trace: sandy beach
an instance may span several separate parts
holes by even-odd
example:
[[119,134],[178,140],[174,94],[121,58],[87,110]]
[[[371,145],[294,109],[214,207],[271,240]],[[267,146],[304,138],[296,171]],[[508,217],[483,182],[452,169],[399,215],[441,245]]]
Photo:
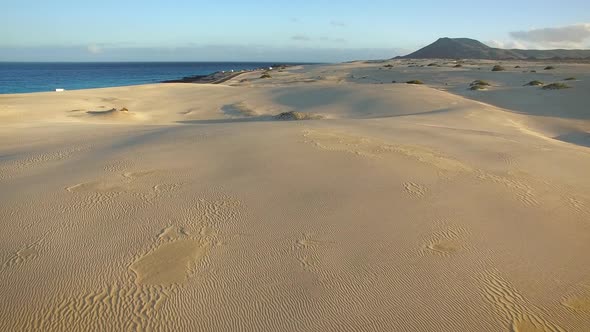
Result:
[[[262,72],[249,72],[217,85],[177,83],[43,93],[0,95],[0,331],[17,331],[590,331],[590,64],[502,61],[504,71],[492,72],[498,61],[468,60],[460,63],[442,60],[391,60],[289,67],[261,78]],[[525,84],[533,81],[566,83],[569,88],[553,90]],[[478,91],[469,87],[476,79],[486,81]],[[425,84],[405,84],[416,79]]]

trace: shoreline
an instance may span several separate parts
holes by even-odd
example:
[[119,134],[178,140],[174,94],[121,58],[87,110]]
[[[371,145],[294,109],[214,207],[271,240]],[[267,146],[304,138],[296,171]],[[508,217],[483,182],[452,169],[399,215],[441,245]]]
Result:
[[[123,77],[124,72],[117,74],[118,67],[111,67],[111,65],[131,65],[131,70],[137,70],[135,65],[148,65],[153,64],[157,66],[170,65],[168,70],[173,73],[179,70],[173,66],[179,64],[213,66],[220,64],[235,68],[245,67],[249,62],[120,62],[59,62],[55,63],[51,62],[3,62],[7,67],[0,67],[0,75],[6,71],[5,81],[1,90],[6,90],[10,92],[0,92],[0,95],[24,94],[50,92],[56,92],[81,90],[102,88],[125,87],[149,84],[168,83],[193,83],[220,84],[243,73],[265,70],[269,67],[279,67],[284,68],[288,66],[301,65],[297,63],[278,64],[274,62],[250,62],[258,66],[250,69],[224,70],[217,68],[204,67],[193,71],[203,71],[212,70],[207,73],[186,76],[174,75],[169,78],[162,79],[162,70],[157,67],[145,71],[147,75],[141,73],[144,77],[138,77],[128,76],[132,79]],[[19,70],[28,70],[26,66],[24,69],[12,68],[11,65],[25,66],[30,65],[36,68],[40,65],[45,66],[44,70],[48,70],[47,66],[55,65],[60,66],[75,66],[71,69],[76,71],[79,65],[82,75],[88,75],[90,71],[102,68],[94,66],[106,66],[111,73],[107,72],[105,78],[99,78],[94,86],[83,86],[95,81],[90,77],[85,80],[78,77],[59,76],[58,79],[46,80],[37,79],[33,80],[27,78],[23,79],[11,79],[11,75]],[[59,67],[54,70],[60,71],[65,69]],[[85,65],[92,66],[85,69]],[[17,92],[10,91],[17,90]]]

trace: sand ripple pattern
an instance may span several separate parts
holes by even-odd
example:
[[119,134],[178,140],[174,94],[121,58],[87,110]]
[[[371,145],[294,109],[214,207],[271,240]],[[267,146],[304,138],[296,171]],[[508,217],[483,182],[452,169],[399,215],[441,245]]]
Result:
[[[18,330],[65,331],[160,331],[189,330],[199,324],[177,317],[176,312],[185,311],[185,303],[193,301],[191,288],[199,287],[200,278],[205,278],[210,256],[215,254],[216,248],[221,242],[232,240],[231,234],[221,230],[231,229],[232,225],[241,220],[243,203],[217,189],[203,192],[198,199],[186,201],[181,215],[187,218],[168,225],[153,234],[150,241],[137,249],[123,268],[123,274],[116,280],[89,292],[81,292],[61,290],[60,295],[19,322]],[[128,185],[127,189],[140,192],[151,187],[151,181],[159,171],[125,172],[120,181]],[[11,268],[37,257],[41,240],[18,251],[5,262],[3,268]],[[93,186],[86,186],[81,191],[71,190],[70,195],[94,195],[98,189]],[[121,192],[119,199],[130,193]],[[145,183],[134,183],[142,178]]]
[[166,316],[159,313],[160,309],[175,290],[160,286],[118,286],[108,286],[96,291],[79,296],[71,297],[60,300],[58,304],[48,310],[37,315],[30,326],[31,330],[52,331],[113,331],[118,330],[127,331],[150,330],[161,330],[162,323],[166,321]]
[[404,188],[408,195],[415,198],[422,198],[427,194],[428,190],[425,186],[412,182],[408,182],[404,183]]
[[418,146],[395,144],[388,143],[375,139],[328,131],[310,130],[304,130],[303,135],[307,142],[313,144],[319,148],[330,151],[338,151],[351,153],[360,156],[371,157],[376,158],[385,156],[389,154],[396,154],[404,156],[434,167],[441,171],[450,172],[467,172],[472,171],[471,167],[441,153],[422,146]]
[[91,146],[76,146],[70,148],[43,153],[33,154],[21,159],[10,160],[0,164],[0,180],[8,179],[13,177],[24,171],[43,165],[54,162],[64,161],[80,153],[90,150]]
[[[528,184],[510,176],[498,175],[475,168],[443,154],[423,146],[398,145],[389,143],[376,139],[329,131],[311,130],[305,130],[303,134],[307,143],[311,143],[322,150],[347,152],[360,156],[375,158],[381,158],[391,154],[395,154],[407,157],[435,168],[444,176],[457,172],[470,174],[482,181],[490,182],[504,186],[508,190],[524,205],[528,207],[540,205],[534,189]],[[419,184],[408,182],[404,184],[405,190],[412,196],[420,198],[425,196],[427,190]],[[569,202],[579,210],[583,209],[580,203]]]
[[510,327],[510,331],[521,332],[527,331],[540,332],[565,332],[564,329],[544,319],[542,315],[540,314],[541,310],[533,305],[507,282],[496,273],[492,272],[482,277],[484,294],[485,299],[494,306],[498,313],[509,321]]

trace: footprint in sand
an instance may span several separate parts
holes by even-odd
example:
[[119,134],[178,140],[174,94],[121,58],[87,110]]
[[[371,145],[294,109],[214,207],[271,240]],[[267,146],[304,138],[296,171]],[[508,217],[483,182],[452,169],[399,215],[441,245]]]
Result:
[[210,227],[215,227],[222,223],[232,223],[239,220],[242,216],[242,202],[227,195],[223,194],[214,194],[213,198],[201,198],[196,201],[195,208],[198,214],[198,223],[201,227],[205,226]]
[[525,183],[512,176],[508,177],[502,176],[497,175],[480,171],[478,175],[477,175],[480,180],[490,181],[494,183],[502,185],[512,192],[516,198],[522,202],[526,206],[535,206],[539,205],[539,203],[532,187]]
[[581,284],[582,287],[576,293],[566,297],[561,301],[561,304],[579,313],[590,314],[590,285],[586,284]]
[[[456,229],[449,229],[435,233],[431,238],[427,240],[424,247],[428,252],[433,253],[444,255],[450,255],[455,253],[461,250],[465,249],[465,239],[468,234],[467,230],[462,228],[458,228]],[[424,250],[422,252],[424,255]]]
[[187,281],[191,270],[201,258],[207,254],[210,246],[208,242],[203,242],[193,239],[178,239],[178,240],[162,243],[152,251],[142,256],[130,265],[129,269],[135,273],[135,284],[140,285],[165,286],[176,284],[182,284]]
[[427,191],[427,188],[419,184],[411,182],[407,182],[405,183],[404,184],[404,188],[407,194],[415,198],[422,198],[426,195]]
[[133,165],[132,161],[128,160],[114,160],[105,165],[103,168],[106,171],[114,173],[119,173],[124,172],[125,169],[129,169]]
[[321,246],[332,243],[334,242],[318,240],[312,238],[313,234],[308,233],[304,234],[303,238],[295,240],[294,249],[296,252],[296,258],[300,263],[303,268],[308,268],[313,266],[317,260],[317,256],[316,249]]
[[6,268],[18,265],[35,258],[39,256],[39,243],[33,243],[17,251],[3,264],[3,268]]
[[162,172],[162,170],[143,170],[145,171],[127,172],[123,173],[122,176],[130,180],[134,180],[140,178],[142,178],[148,176],[155,175]]
[[69,192],[124,192],[129,188],[125,184],[119,183],[113,183],[98,181],[92,181],[90,182],[81,183],[71,186],[65,188]]
[[[122,178],[108,181],[93,181],[81,183],[72,186],[66,187],[66,190],[70,192],[125,192],[133,189],[133,185],[136,180],[161,173],[161,170],[144,170],[146,171],[128,172],[121,174]],[[152,189],[157,190],[162,189],[166,189],[166,185],[161,184],[152,185]]]
[[165,241],[171,241],[176,240],[189,234],[182,228],[175,226],[169,226],[164,229],[158,235],[158,239]]
[[458,241],[451,239],[444,239],[428,244],[427,247],[428,249],[442,254],[448,254],[456,252],[460,250],[461,249],[461,245]]
[[581,198],[575,197],[569,197],[567,201],[571,208],[575,210],[577,213],[586,214],[590,214],[590,211],[585,203]]

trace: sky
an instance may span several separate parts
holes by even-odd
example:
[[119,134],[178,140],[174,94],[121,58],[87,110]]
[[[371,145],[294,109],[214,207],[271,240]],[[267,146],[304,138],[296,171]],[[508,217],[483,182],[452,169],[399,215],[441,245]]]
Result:
[[208,1],[162,0],[0,0],[0,61],[272,61],[295,62],[336,62],[360,59],[381,59],[407,54],[442,37],[462,37],[473,38],[495,47],[518,48],[590,48],[590,0],[482,1],[420,1],[344,0],[334,1],[272,0],[247,1],[227,0]]

